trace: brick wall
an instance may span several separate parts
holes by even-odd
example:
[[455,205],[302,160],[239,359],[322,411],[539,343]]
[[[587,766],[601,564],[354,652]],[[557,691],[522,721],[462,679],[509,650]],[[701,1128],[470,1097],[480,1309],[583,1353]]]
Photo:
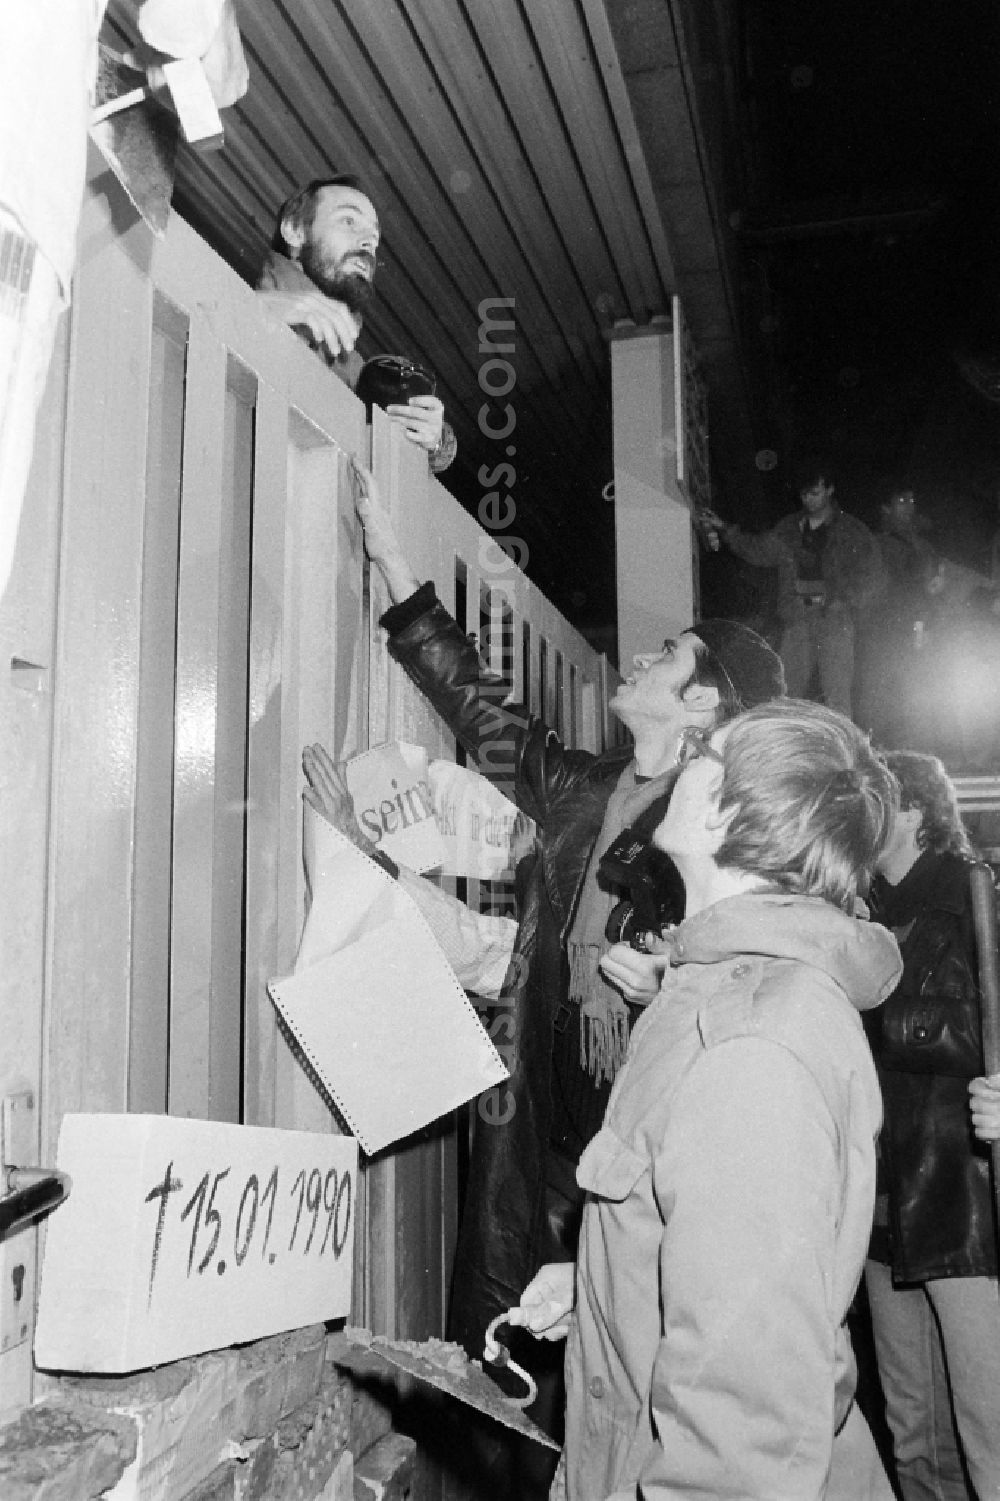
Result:
[[392,1431],[391,1409],[375,1387],[354,1382],[333,1361],[342,1340],[318,1325],[126,1377],[46,1377],[41,1398],[0,1431],[0,1495],[7,1501],[228,1501],[402,1501],[411,1494],[415,1441]]

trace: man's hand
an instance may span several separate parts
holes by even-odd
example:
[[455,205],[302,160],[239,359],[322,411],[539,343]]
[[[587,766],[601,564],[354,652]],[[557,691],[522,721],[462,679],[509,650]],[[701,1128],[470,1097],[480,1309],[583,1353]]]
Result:
[[304,747],[302,761],[303,769],[308,784],[303,793],[304,799],[357,847],[369,855],[376,849],[375,845],[362,831],[357,821],[352,796],[348,788],[344,763],[335,763],[321,744]]
[[394,605],[410,597],[421,586],[403,552],[390,519],[380,501],[378,485],[371,471],[351,457],[351,472],[355,487],[355,506],[364,531],[365,548],[371,561],[382,574]]
[[969,1084],[970,1107],[974,1132],[978,1139],[991,1142],[1000,1139],[1000,1074],[977,1078]]
[[297,291],[258,291],[256,295],[270,313],[281,322],[294,329],[303,327],[308,330],[314,346],[326,352],[334,359],[353,351],[359,332],[355,318],[346,304],[326,296],[317,289]]
[[537,1338],[553,1341],[565,1338],[569,1331],[570,1319],[576,1300],[576,1271],[574,1262],[546,1263],[523,1291],[519,1307],[510,1310],[507,1321],[511,1325],[524,1327]]
[[428,395],[418,395],[410,398],[407,404],[391,404],[386,407],[386,412],[397,424],[402,426],[408,438],[429,453],[433,452],[441,442],[444,417],[444,404],[436,397]]
[[720,542],[728,524],[715,512],[707,506],[699,506],[695,513],[695,520],[697,528],[711,551],[719,551]]
[[644,953],[634,949],[627,943],[615,943],[600,960],[600,968],[606,979],[632,1004],[648,1005],[660,991],[663,975],[669,963],[666,953]]

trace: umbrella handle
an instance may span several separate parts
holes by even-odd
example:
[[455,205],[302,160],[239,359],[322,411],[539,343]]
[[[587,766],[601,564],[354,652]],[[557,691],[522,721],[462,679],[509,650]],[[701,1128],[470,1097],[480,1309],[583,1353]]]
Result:
[[496,1328],[507,1321],[508,1313],[502,1313],[492,1320],[486,1330],[484,1340],[484,1360],[500,1367],[505,1367],[523,1380],[528,1388],[527,1396],[518,1397],[511,1396],[507,1399],[519,1408],[526,1408],[533,1404],[537,1397],[537,1386],[532,1376],[511,1358],[508,1348],[496,1339]]

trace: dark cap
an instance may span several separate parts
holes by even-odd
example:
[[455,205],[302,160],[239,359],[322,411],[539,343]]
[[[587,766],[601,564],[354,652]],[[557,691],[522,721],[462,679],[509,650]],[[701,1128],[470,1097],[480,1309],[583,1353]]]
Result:
[[701,640],[720,666],[731,684],[740,708],[748,708],[787,694],[784,671],[780,657],[764,638],[750,628],[737,622],[721,619],[702,620],[691,628],[691,632]]

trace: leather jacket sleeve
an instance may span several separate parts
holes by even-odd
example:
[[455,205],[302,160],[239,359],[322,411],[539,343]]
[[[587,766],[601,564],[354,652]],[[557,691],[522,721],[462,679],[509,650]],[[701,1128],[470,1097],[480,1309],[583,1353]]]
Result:
[[581,778],[594,763],[593,753],[567,749],[556,734],[522,704],[508,701],[508,686],[481,658],[475,646],[425,584],[418,593],[386,613],[381,622],[390,633],[389,650],[441,716],[482,773],[543,827],[549,807]]

